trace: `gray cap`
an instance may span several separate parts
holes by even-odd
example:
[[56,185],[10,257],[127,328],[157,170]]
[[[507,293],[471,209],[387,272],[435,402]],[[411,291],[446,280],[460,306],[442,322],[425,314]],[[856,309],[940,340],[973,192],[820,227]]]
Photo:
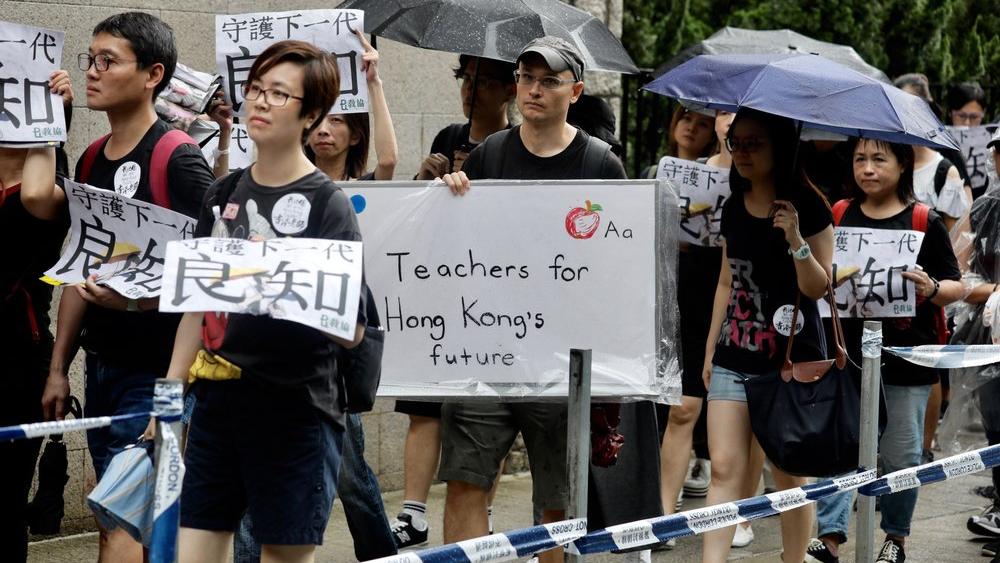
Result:
[[583,80],[584,61],[581,55],[574,45],[564,39],[554,36],[544,36],[533,40],[526,45],[518,56],[515,64],[521,60],[527,53],[535,53],[541,56],[555,73],[565,70],[570,70],[577,81]]
[[997,146],[1000,145],[1000,128],[999,126],[991,139],[987,144],[987,148],[993,148],[999,152],[1000,152],[1000,147]]

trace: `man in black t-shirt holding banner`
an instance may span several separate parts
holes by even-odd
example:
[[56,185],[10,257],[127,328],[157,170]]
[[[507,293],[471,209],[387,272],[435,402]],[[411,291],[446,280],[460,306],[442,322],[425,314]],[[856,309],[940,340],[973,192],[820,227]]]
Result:
[[[166,207],[195,218],[206,190],[214,178],[199,149],[186,136],[170,133],[171,127],[157,117],[152,100],[168,84],[176,66],[177,56],[172,29],[159,19],[146,13],[132,12],[113,15],[96,26],[88,52],[79,54],[79,67],[85,72],[87,108],[107,113],[112,134],[93,143],[77,164],[76,180],[113,191],[120,195]],[[62,419],[69,390],[68,369],[79,344],[87,351],[85,416],[92,417],[151,411],[154,380],[165,376],[180,315],[157,313],[158,298],[130,299],[90,279],[80,285],[65,288],[60,301],[56,340],[42,404],[47,419]],[[141,436],[149,420],[139,419],[88,431],[88,447],[99,480],[112,456]],[[101,560],[142,561],[141,546],[120,529],[108,533],[102,530]],[[65,195],[57,190],[52,197],[65,200]]]
[[[543,37],[529,43],[518,57],[516,101],[525,121],[520,126],[493,134],[472,152],[459,172],[445,175],[442,179],[456,195],[463,195],[470,188],[470,179],[625,179],[622,163],[611,153],[609,145],[569,125],[566,120],[569,107],[584,91],[582,57],[572,45],[556,37]],[[523,434],[531,465],[535,508],[541,510],[543,523],[557,522],[564,517],[569,495],[566,466],[567,409],[565,403],[519,403],[450,402],[442,406],[442,458],[439,478],[448,482],[443,541],[450,543],[487,534],[486,498],[504,458],[519,431]],[[541,554],[540,561],[562,561],[562,553],[557,549]]]

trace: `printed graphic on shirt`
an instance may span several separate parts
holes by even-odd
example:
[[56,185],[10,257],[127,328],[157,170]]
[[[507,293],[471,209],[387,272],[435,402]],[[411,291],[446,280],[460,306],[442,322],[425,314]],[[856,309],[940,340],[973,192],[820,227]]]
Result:
[[115,173],[114,180],[114,184],[115,192],[122,196],[132,198],[139,187],[141,175],[141,169],[138,163],[132,161],[128,161],[119,166]]
[[274,205],[271,215],[271,222],[276,230],[282,234],[289,235],[301,233],[306,229],[311,208],[309,200],[300,193],[288,193],[279,199]]
[[[258,203],[253,199],[247,199],[245,206],[247,221],[248,235],[246,238],[252,241],[260,241],[278,237],[272,228],[269,220],[258,212]],[[233,236],[237,238],[243,238],[234,234]]]
[[764,294],[752,279],[753,269],[752,262],[736,258],[729,258],[732,275],[732,286],[731,295],[727,310],[726,323],[723,327],[719,339],[719,345],[737,347],[753,352],[763,352],[769,357],[773,357],[777,349],[776,340],[776,332],[764,313]]
[[[794,305],[788,305],[780,306],[775,312],[773,316],[773,323],[775,328],[778,333],[784,336],[790,336],[794,311]],[[800,311],[795,323],[795,334],[799,334],[804,327],[804,314]]]

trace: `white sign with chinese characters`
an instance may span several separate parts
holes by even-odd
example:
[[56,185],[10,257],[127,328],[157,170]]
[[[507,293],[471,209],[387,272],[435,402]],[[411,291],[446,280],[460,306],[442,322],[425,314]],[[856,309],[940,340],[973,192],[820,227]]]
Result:
[[0,21],[0,144],[37,144],[66,141],[67,137],[62,96],[51,93],[48,84],[51,73],[60,68],[64,37],[64,32]]
[[680,240],[692,244],[702,246],[722,246],[720,230],[722,208],[730,193],[728,170],[677,158],[666,156],[659,161],[656,178],[669,181],[678,189],[681,207]]
[[365,113],[369,111],[367,82],[362,67],[363,46],[354,31],[364,29],[364,11],[355,10],[323,9],[280,12],[267,12],[232,15],[216,15],[215,24],[216,58],[218,73],[222,76],[227,97],[232,103],[237,116],[243,116],[244,90],[248,75],[256,57],[274,42],[290,39],[305,41],[334,55],[340,71],[340,93],[330,113]]
[[[233,124],[230,135],[230,142],[228,156],[228,171],[248,168],[255,160],[255,149],[253,141],[249,138],[245,126],[241,124]],[[208,163],[214,168],[215,164],[214,150],[218,149],[220,135],[216,134],[202,148],[202,153]]]
[[46,272],[43,280],[56,285],[81,282],[94,274],[98,284],[108,286],[124,296],[135,299],[158,296],[160,292],[165,247],[169,241],[192,238],[194,234],[195,220],[173,211],[88,185],[65,180],[64,186],[69,204],[71,227],[70,238],[58,262]]
[[171,242],[167,247],[160,312],[220,312],[260,315],[296,322],[339,337],[353,339],[357,318],[362,276],[362,242],[298,238],[278,238],[262,241],[221,238],[201,238],[192,240]]
[[[852,227],[835,227],[834,238],[833,276],[836,284],[835,300],[841,317],[868,318],[913,317],[916,313],[916,292],[913,283],[902,276],[903,272],[913,270],[925,234],[919,231]],[[830,317],[829,307],[824,299],[817,302],[822,316]]]
[[966,168],[970,178],[972,189],[979,189],[985,186],[988,180],[987,163],[990,157],[987,144],[992,137],[991,129],[986,126],[977,126],[975,127],[947,127],[949,132],[957,140],[966,163]]

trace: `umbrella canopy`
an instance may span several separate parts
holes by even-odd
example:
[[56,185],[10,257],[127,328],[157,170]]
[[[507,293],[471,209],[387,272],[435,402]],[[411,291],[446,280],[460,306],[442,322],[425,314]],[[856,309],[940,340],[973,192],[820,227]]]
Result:
[[700,55],[673,69],[645,86],[645,90],[677,99],[687,105],[735,112],[742,106],[800,121],[804,126],[849,136],[856,136],[909,144],[955,148],[957,144],[924,101],[893,86],[876,80],[816,55]]
[[513,62],[526,44],[533,39],[547,35],[558,36],[574,44],[583,56],[586,69],[625,73],[637,73],[638,69],[622,45],[605,24],[588,13],[558,0],[346,0],[339,8],[365,10],[365,32],[418,47]]
[[706,39],[691,46],[657,68],[654,74],[658,76],[698,55],[707,54],[715,55],[730,54],[817,54],[829,60],[839,63],[860,73],[883,82],[890,82],[884,72],[868,63],[850,46],[820,41],[788,29],[770,30],[756,30],[733,27],[724,27]]

